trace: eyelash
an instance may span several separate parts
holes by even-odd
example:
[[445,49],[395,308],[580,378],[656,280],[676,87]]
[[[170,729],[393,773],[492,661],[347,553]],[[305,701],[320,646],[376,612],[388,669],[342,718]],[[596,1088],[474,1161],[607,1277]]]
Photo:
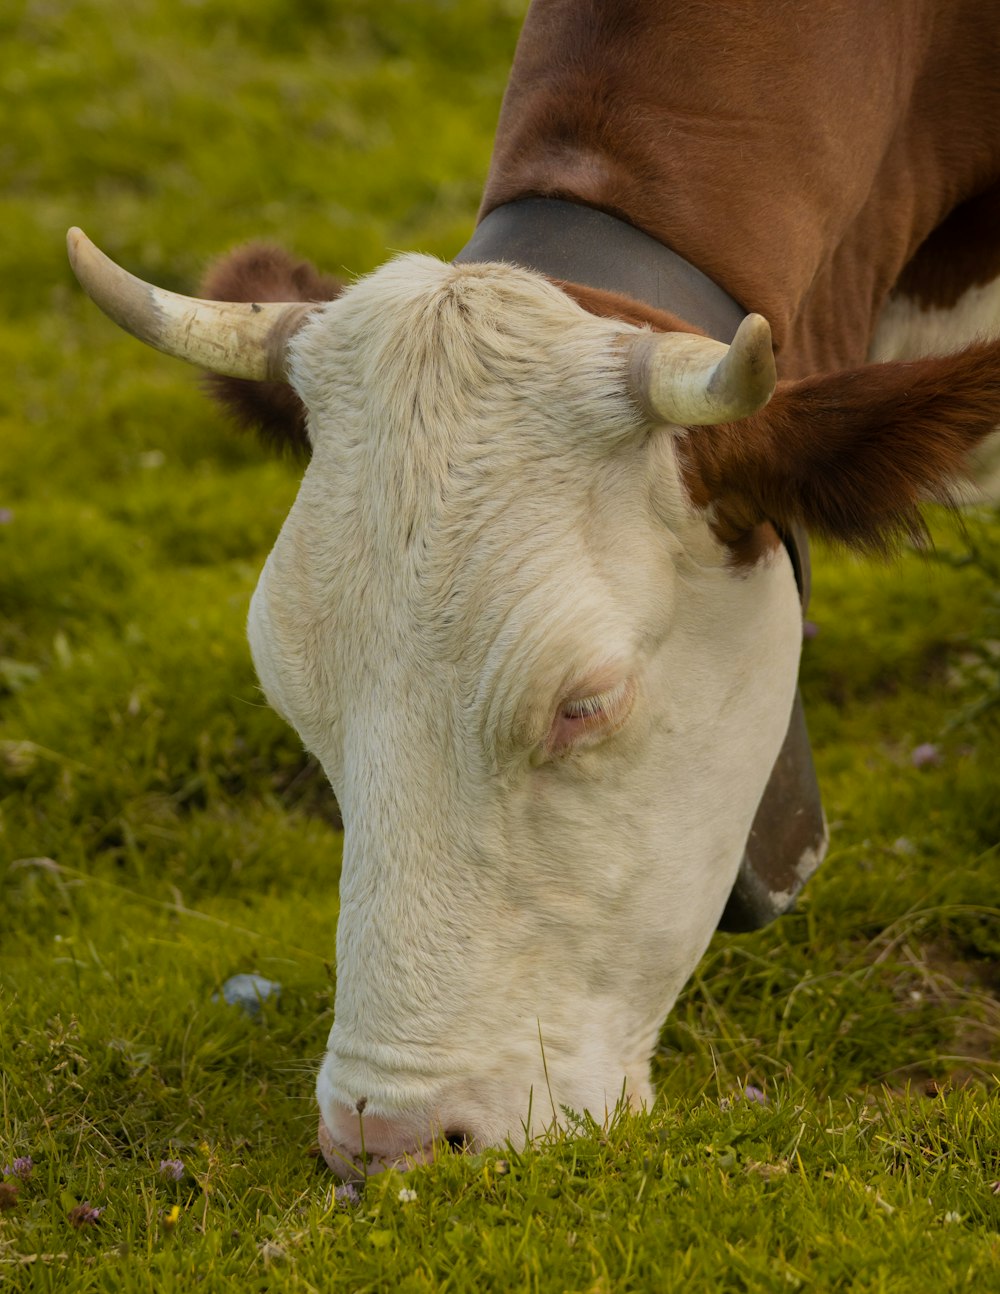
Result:
[[629,685],[628,680],[624,680],[620,685],[605,692],[586,697],[563,702],[560,708],[560,715],[565,718],[586,720],[612,712],[625,698]]
[[540,758],[565,754],[592,734],[597,738],[607,735],[621,725],[629,714],[634,693],[631,679],[626,679],[613,688],[603,692],[563,701],[556,714],[543,749],[539,754]]

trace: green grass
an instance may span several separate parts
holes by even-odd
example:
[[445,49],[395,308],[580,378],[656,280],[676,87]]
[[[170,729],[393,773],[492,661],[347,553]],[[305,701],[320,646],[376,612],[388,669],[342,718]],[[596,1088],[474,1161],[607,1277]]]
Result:
[[[523,2],[519,0],[282,0],[108,3],[12,0],[0,10],[0,97],[15,113],[0,141],[0,294],[0,898],[0,1165],[31,1154],[35,1170],[0,1216],[0,1288],[54,1290],[313,1290],[936,1289],[1000,1289],[1000,913],[997,908],[1000,639],[997,517],[935,521],[940,561],[911,553],[887,568],[820,551],[803,684],[834,845],[795,915],[754,936],[717,938],[663,1032],[656,1064],[663,1094],[652,1114],[582,1123],[579,1138],[550,1137],[519,1155],[502,1149],[372,1181],[358,1206],[337,1203],[313,1145],[312,1075],[331,1022],[340,835],[329,792],[292,735],[260,701],[242,631],[250,590],[296,489],[296,473],[223,425],[189,371],[118,334],[77,291],[64,262],[64,229],[77,222],[126,265],[165,286],[190,290],[211,255],[245,237],[272,236],[329,269],[365,272],[398,247],[451,255],[471,228]],[[211,999],[226,976],[249,969],[282,981],[282,997],[254,1022]],[[67,1214],[83,1200],[103,1210],[97,1224],[72,1227]],[[909,755],[923,741],[939,745],[940,764],[914,769]],[[159,1175],[162,1158],[185,1161],[180,1183]],[[764,1089],[767,1105],[743,1098],[746,1083]]]

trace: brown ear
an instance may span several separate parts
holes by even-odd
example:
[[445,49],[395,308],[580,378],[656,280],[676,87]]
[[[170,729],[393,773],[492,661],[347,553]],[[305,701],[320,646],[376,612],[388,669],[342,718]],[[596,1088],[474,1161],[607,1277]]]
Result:
[[[205,275],[199,290],[201,296],[210,300],[270,302],[323,301],[334,299],[344,289],[340,281],[317,271],[308,261],[296,259],[279,246],[261,243],[252,243],[236,249],[213,263]],[[306,428],[305,409],[295,392],[285,383],[248,380],[212,374],[206,376],[206,388],[226,409],[239,425],[256,429],[267,445],[308,457],[310,449]]]
[[691,430],[683,443],[687,482],[697,505],[713,504],[719,532],[728,542],[766,519],[786,527],[797,521],[812,531],[863,550],[886,551],[903,536],[923,534],[920,504],[932,498],[948,501],[954,481],[963,474],[966,453],[1000,424],[1000,341],[974,346],[958,354],[910,362],[892,362],[779,384],[771,401],[758,413],[734,423]]

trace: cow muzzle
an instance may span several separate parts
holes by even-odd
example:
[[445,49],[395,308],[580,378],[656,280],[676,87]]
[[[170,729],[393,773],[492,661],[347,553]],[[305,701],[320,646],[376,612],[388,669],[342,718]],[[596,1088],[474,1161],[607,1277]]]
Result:
[[363,1099],[358,1101],[354,1111],[341,1107],[320,1115],[318,1130],[319,1147],[328,1166],[341,1180],[354,1181],[391,1169],[403,1171],[415,1166],[432,1162],[438,1152],[468,1148],[476,1139],[459,1128],[445,1129],[438,1120],[419,1121],[409,1117],[395,1117],[368,1113]]

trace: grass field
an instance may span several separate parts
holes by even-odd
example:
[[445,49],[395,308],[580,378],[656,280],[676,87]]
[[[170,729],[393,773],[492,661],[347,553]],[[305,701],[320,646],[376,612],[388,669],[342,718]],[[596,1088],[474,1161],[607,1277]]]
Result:
[[[525,1151],[445,1156],[434,1166],[372,1180],[359,1203],[338,1199],[314,1145],[313,1075],[332,1017],[340,833],[329,791],[291,733],[260,701],[242,631],[251,588],[296,489],[296,473],[223,425],[190,371],[117,333],[74,286],[62,252],[66,226],[78,223],[123,264],[166,287],[190,291],[210,257],[245,237],[272,236],[331,271],[367,272],[395,248],[453,255],[471,228],[523,0],[129,0],[9,0],[0,10],[0,101],[13,107],[0,143],[0,373],[0,1169],[0,1288],[62,1291],[283,1290],[1000,1290],[1000,707],[1000,518],[935,519],[936,553],[878,567],[820,551],[802,680],[834,846],[795,915],[754,936],[718,937],[664,1029],[656,1062],[663,1094],[651,1114],[580,1120],[579,1138],[551,1137]],[[212,997],[238,971],[259,971],[284,987],[254,1021]],[[928,743],[935,757],[918,768],[911,752]]]

